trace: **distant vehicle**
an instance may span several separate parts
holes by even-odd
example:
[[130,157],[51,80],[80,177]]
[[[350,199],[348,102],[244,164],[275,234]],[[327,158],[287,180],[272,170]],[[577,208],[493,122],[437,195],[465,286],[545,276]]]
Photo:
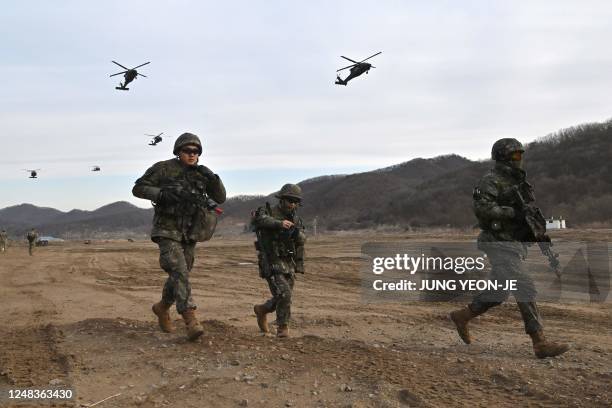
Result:
[[38,171],[42,170],[40,169],[22,169],[25,171],[30,173],[30,174],[29,178],[36,179],[38,175]]
[[49,241],[46,239],[38,239],[35,244],[37,246],[47,246],[49,245]]
[[153,138],[149,144],[151,146],[155,146],[163,140],[161,136],[165,132],[162,132],[157,135],[145,134],[146,136],[153,137]]
[[98,166],[90,166],[92,167],[91,171],[96,172],[101,170],[102,169]]
[[335,72],[339,72],[346,69],[350,68],[350,74],[343,80],[338,74],[337,76],[335,84],[342,85],[346,86],[350,80],[365,73],[367,74],[371,68],[377,68],[369,63],[364,62],[367,60],[382,53],[381,51],[359,62],[353,60],[344,56],[341,57],[353,63],[353,64],[339,69]]
[[47,246],[51,243],[65,242],[64,241],[64,240],[60,238],[58,238],[51,236],[40,236],[34,245],[39,246]]
[[121,90],[130,90],[126,86],[135,79],[140,76],[147,78],[148,77],[136,71],[138,67],[139,68],[150,63],[151,62],[147,62],[133,68],[128,68],[122,65],[115,61],[111,62],[126,70],[109,76],[112,77],[118,75],[124,75],[124,82],[119,84],[120,86],[114,89]]

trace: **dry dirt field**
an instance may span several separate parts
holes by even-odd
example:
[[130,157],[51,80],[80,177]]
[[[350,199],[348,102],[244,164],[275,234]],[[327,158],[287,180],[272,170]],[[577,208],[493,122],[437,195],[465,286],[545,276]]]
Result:
[[[85,407],[111,396],[96,407],[455,407],[612,407],[612,308],[610,304],[540,305],[549,338],[567,340],[573,349],[557,359],[538,360],[533,356],[529,337],[525,335],[518,311],[512,301],[477,319],[471,328],[477,341],[468,347],[461,342],[446,316],[457,305],[424,302],[371,304],[362,303],[359,274],[361,244],[369,240],[474,239],[471,235],[443,234],[386,236],[358,234],[320,236],[307,242],[307,275],[299,275],[294,296],[292,338],[281,340],[259,334],[251,307],[269,296],[265,282],[258,277],[251,237],[216,239],[198,247],[196,264],[192,273],[193,293],[206,334],[194,344],[184,340],[184,329],[175,312],[177,334],[161,334],[149,307],[158,300],[165,273],[159,269],[157,247],[152,242],[76,242],[40,248],[30,258],[24,246],[11,246],[6,254],[0,254],[0,296],[4,318],[0,320],[0,406],[51,406]],[[9,402],[5,396],[10,388],[47,388],[51,385],[76,390],[75,400],[59,403]],[[561,232],[557,238],[611,240],[612,231]]]

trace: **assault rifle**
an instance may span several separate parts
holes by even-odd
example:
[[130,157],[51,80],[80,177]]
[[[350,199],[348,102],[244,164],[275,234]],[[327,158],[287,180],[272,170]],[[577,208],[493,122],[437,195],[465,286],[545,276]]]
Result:
[[181,198],[182,206],[186,204],[193,207],[201,208],[205,208],[210,211],[214,211],[217,215],[221,215],[223,213],[223,209],[219,206],[217,202],[210,198],[206,194],[202,195],[193,193],[180,182],[174,182],[172,183],[165,184],[163,188],[172,190]]
[[209,240],[214,232],[217,222],[216,217],[212,219],[204,213],[207,211],[214,211],[218,217],[224,211],[217,205],[219,204],[205,194],[197,194],[190,191],[188,184],[184,182],[177,181],[164,185],[162,189],[168,189],[181,198],[178,207],[180,212],[186,214],[193,214],[190,227],[187,233],[187,237],[192,240],[199,242]]
[[560,263],[558,259],[559,255],[552,250],[553,244],[550,237],[546,233],[546,221],[540,209],[534,205],[527,203],[524,198],[518,187],[514,186],[510,192],[513,199],[520,207],[519,209],[520,217],[523,218],[529,228],[529,236],[526,238],[531,242],[537,242],[542,254],[548,258],[549,265],[559,280],[561,277]]

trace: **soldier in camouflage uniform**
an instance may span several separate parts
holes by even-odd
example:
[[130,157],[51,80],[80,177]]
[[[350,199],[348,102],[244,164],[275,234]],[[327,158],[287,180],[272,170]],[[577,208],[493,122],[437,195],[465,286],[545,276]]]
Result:
[[218,203],[223,203],[226,198],[225,188],[219,176],[203,165],[198,165],[198,159],[202,152],[202,144],[195,134],[185,133],[177,138],[172,152],[178,157],[156,163],[146,171],[144,175],[136,181],[132,192],[135,197],[151,200],[154,204],[155,210],[151,239],[158,244],[160,251],[160,265],[169,276],[163,288],[161,300],[152,306],[152,310],[156,314],[161,330],[165,332],[174,332],[169,310],[175,301],[178,314],[182,315],[187,327],[187,337],[193,341],[203,334],[203,329],[195,315],[196,306],[192,299],[189,275],[193,265],[195,245],[202,228],[201,221],[202,199],[209,197]]
[[33,250],[36,242],[38,238],[38,234],[34,227],[26,234],[26,238],[28,241],[28,247],[29,255],[32,256],[33,254]]
[[3,229],[4,230],[0,231],[0,252],[5,252],[8,241],[8,236],[5,230]]
[[276,311],[277,337],[289,337],[288,323],[290,319],[292,296],[296,273],[304,273],[304,251],[305,237],[303,223],[300,217],[296,215],[297,207],[301,204],[302,196],[301,188],[294,184],[285,184],[276,196],[279,200],[278,204],[272,208],[268,202],[264,207],[259,208],[253,213],[252,224],[257,236],[256,248],[258,252],[258,259],[260,276],[266,280],[271,291],[272,297],[262,304],[254,305],[254,310],[260,330],[265,333],[269,332],[267,320],[267,314]]
[[[474,209],[481,231],[478,240],[478,247],[485,252],[492,266],[490,279],[499,281],[512,279],[517,281],[517,291],[514,295],[525,325],[525,331],[532,338],[534,353],[538,358],[553,357],[563,353],[570,348],[566,345],[547,341],[544,336],[541,319],[536,304],[536,287],[525,269],[523,260],[527,252],[529,228],[524,218],[520,216],[520,206],[509,192],[516,189],[533,204],[535,199],[532,187],[526,180],[526,174],[522,168],[522,158],[524,151],[522,144],[517,139],[505,138],[497,141],[492,148],[492,159],[496,161],[494,168],[482,178],[474,191]],[[450,316],[456,326],[461,339],[467,344],[472,343],[468,328],[468,321],[485,312],[490,308],[499,305],[508,298],[509,292],[491,290],[478,294],[466,308],[454,311]]]

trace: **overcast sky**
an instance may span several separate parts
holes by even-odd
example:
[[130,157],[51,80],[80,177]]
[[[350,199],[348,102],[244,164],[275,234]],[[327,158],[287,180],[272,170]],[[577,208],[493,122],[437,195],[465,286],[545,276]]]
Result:
[[[0,208],[25,202],[62,209],[92,209],[121,199],[146,207],[149,203],[131,196],[132,183],[154,162],[170,158],[174,139],[186,130],[200,135],[205,146],[201,162],[222,176],[230,194],[270,193],[286,183],[324,174],[357,172],[383,167],[416,158],[455,153],[474,159],[486,158],[495,139],[512,136],[527,142],[564,127],[612,118],[612,53],[609,48],[612,31],[612,4],[608,1],[280,1],[127,1],[18,1],[4,3],[0,19],[0,73],[3,85],[0,94]],[[371,61],[377,68],[342,87],[334,84],[335,70],[348,64],[340,55],[359,60],[379,51],[384,52]],[[151,60],[141,71],[149,77],[135,80],[127,93],[113,89],[122,77],[108,77],[119,70],[110,60],[132,67]],[[168,136],[160,145],[150,148],[146,134],[163,132]],[[39,180],[30,180],[22,169],[41,168]],[[101,165],[101,173],[89,172],[90,165]]]

